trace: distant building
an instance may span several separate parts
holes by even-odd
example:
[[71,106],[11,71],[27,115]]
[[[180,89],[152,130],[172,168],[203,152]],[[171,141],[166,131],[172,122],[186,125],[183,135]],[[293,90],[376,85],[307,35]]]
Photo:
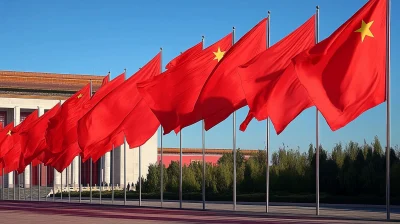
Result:
[[[41,115],[58,103],[62,103],[68,98],[92,80],[94,92],[100,88],[104,76],[80,75],[62,74],[8,71],[0,71],[0,120],[1,124],[6,125],[14,120],[15,126],[23,121],[30,113],[37,109]],[[32,175],[32,185],[38,185],[38,168],[33,166],[31,174],[29,165],[22,174],[17,179],[11,174],[4,174],[5,180],[5,186],[11,188],[16,184],[22,185],[24,182],[26,187],[30,187],[30,178]],[[157,133],[142,147],[142,167],[143,175],[147,176],[148,164],[157,162]],[[111,167],[111,157],[109,152],[103,158],[102,168],[99,161],[93,165],[93,184],[100,185],[100,176],[103,176],[103,181],[109,184],[112,176]],[[46,167],[41,164],[41,177],[40,184],[49,186],[53,185],[55,176],[55,185],[60,186],[62,182],[65,187],[67,178],[65,170],[62,174],[55,172],[52,167]],[[127,150],[127,183],[136,182],[139,176],[138,149]],[[123,185],[124,181],[124,166],[123,162],[124,154],[120,147],[116,147],[115,151],[115,184]],[[78,170],[79,162],[77,157],[68,168],[68,182],[70,186],[78,186]],[[89,183],[90,177],[89,162],[82,163],[81,171],[82,183],[85,187]],[[0,177],[0,185],[2,180]]]
[[[192,162],[196,161],[203,162],[202,152],[202,148],[182,148],[182,160],[184,165],[188,165]],[[232,149],[205,149],[205,162],[210,163],[216,164],[223,154],[228,153],[232,153]],[[163,163],[167,168],[171,163],[173,161],[178,161],[179,163],[180,157],[180,148],[163,148]],[[247,149],[241,150],[246,160],[253,154],[258,152],[260,150],[252,150]],[[161,150],[162,149],[158,148],[158,156],[157,161],[161,163]]]

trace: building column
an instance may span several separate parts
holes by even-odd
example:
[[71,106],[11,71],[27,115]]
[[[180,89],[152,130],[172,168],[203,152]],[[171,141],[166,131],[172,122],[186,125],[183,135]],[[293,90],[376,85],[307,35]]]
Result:
[[111,181],[111,156],[110,152],[107,152],[104,157],[104,173],[105,171],[104,176],[105,176],[104,178],[104,182],[108,185],[110,185]]
[[[17,126],[20,122],[20,107],[16,106],[14,109],[14,126]],[[11,171],[8,175],[8,182],[9,188],[13,188],[14,186],[14,173],[12,172]]]
[[55,184],[56,187],[61,187],[61,173],[60,173],[56,170],[54,169]]
[[72,186],[75,187],[79,187],[79,176],[80,178],[79,171],[79,157],[76,157],[73,161],[73,166],[72,170],[74,170],[70,173],[73,173],[73,181]]

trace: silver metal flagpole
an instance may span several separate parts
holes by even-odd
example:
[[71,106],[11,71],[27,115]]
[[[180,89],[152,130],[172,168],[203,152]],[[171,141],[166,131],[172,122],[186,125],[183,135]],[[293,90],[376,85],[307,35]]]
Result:
[[[126,140],[126,136],[124,134],[124,205],[126,205],[127,197],[127,188],[126,179],[127,181],[126,174],[127,174],[126,169],[127,166],[126,165],[127,149],[127,144],[128,144]],[[125,76],[126,78],[126,67],[124,70]]]
[[[237,180],[236,169],[236,112],[237,111],[233,112],[233,164],[233,180],[234,178],[233,185],[233,209],[236,210],[236,184]],[[235,27],[233,27],[232,34],[232,46],[235,42]]]
[[179,203],[181,210],[182,208],[182,171],[183,173],[182,166],[183,168],[182,159],[182,128],[179,133],[179,140],[180,156],[180,171],[179,176],[180,174],[179,179]]
[[390,13],[391,1],[387,0],[386,25],[386,45],[387,43],[386,50],[386,98],[387,102],[386,107],[386,130],[387,134],[386,143],[386,204],[387,220],[390,220],[390,159],[391,137],[391,127],[390,122],[391,124],[390,109],[390,18]]
[[142,167],[141,160],[141,153],[142,149],[141,151],[141,146],[139,146],[139,206],[141,206],[142,198],[142,178],[141,165]]
[[114,186],[115,180],[114,175],[115,177],[114,173],[115,175],[114,169],[115,171],[115,166],[114,151],[114,143],[112,146],[111,156],[112,162],[111,160],[112,166],[112,174],[111,172],[112,178],[112,205],[114,202]]
[[18,200],[20,200],[20,176],[22,175],[18,174],[17,175],[18,179],[17,177],[18,191]]
[[39,164],[37,165],[38,169],[37,168],[38,172],[38,201],[40,201],[40,186],[41,182],[40,184],[41,180],[41,164]]
[[99,199],[99,203],[102,204],[102,192],[103,176],[103,155],[100,159],[100,186]]
[[82,190],[81,175],[81,168],[82,162],[82,158],[79,154],[78,159],[78,177],[79,193],[79,203],[81,203],[82,197]]
[[44,166],[45,170],[45,177],[46,175],[45,180],[45,193],[46,191],[45,201],[47,201],[48,188],[47,183],[48,177],[48,173],[47,166]]
[[[160,126],[160,197],[161,209],[163,206],[163,196],[164,186],[163,179],[164,175],[163,154],[163,128],[164,127]],[[160,49],[161,54],[160,67],[160,73],[162,73],[162,46]]]
[[[319,168],[320,156],[319,143],[319,112],[317,107],[316,110],[316,215],[319,215],[319,200],[320,196],[319,185]],[[318,43],[319,41],[319,6],[316,6],[316,24],[315,22],[316,29],[315,27],[316,31],[315,38],[316,38],[315,42]]]
[[32,172],[32,161],[30,164],[29,170],[30,168],[30,201],[34,200],[33,199],[33,179],[32,175],[33,177]]
[[69,183],[69,176],[70,174],[69,165],[66,169],[66,184],[68,195],[68,202],[72,201],[71,200],[70,194]]
[[5,200],[5,176],[4,178],[5,172],[4,174],[5,171],[3,167],[2,170],[2,200]]
[[55,202],[55,196],[56,192],[55,191],[56,177],[56,171],[53,167],[53,202]]
[[[203,119],[202,124],[202,158],[203,162],[202,179],[202,205],[204,211],[206,207],[205,206],[205,188],[206,170],[205,153],[205,124]],[[204,48],[205,36],[202,36],[202,46],[204,50]]]
[[63,172],[64,171],[60,172],[61,178],[61,190],[60,199],[62,203],[63,191]]
[[[267,118],[266,123],[266,213],[270,212],[269,211],[269,172],[270,174],[269,168],[270,170],[269,163],[269,156],[270,138],[270,123],[269,118]],[[270,23],[271,15],[270,11],[268,11],[267,38],[267,48],[271,47],[270,46]]]
[[126,149],[127,147],[126,136],[124,136],[124,205],[126,205],[127,188],[126,181],[127,177],[126,179],[126,153],[127,149]]
[[15,187],[16,183],[15,185],[16,181],[16,172],[14,171],[12,172],[13,178],[13,200],[16,200],[16,185]]
[[[90,203],[92,203],[92,191],[93,177],[93,173],[92,175],[93,169],[93,161],[91,157],[89,161],[90,165]],[[90,80],[90,97],[92,97],[93,93],[93,87],[92,80]]]

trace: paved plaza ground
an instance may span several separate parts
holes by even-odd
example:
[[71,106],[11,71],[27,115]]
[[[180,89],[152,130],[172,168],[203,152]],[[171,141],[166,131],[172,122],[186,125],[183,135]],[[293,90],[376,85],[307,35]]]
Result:
[[[47,201],[26,201],[10,200],[0,201],[0,211],[1,223],[7,224],[10,223],[40,223],[44,222],[51,223],[158,223],[277,223],[385,223],[385,208],[381,206],[347,205],[321,205],[320,216],[315,216],[315,209],[312,205],[302,204],[271,203],[269,213],[265,214],[265,205],[258,203],[237,203],[237,211],[232,211],[232,204],[228,202],[208,202],[206,205],[206,211],[202,211],[202,203],[198,202],[183,202],[183,209],[179,209],[179,202],[175,201],[165,201],[162,209],[160,201],[150,200],[142,201],[142,207],[138,207],[138,201],[127,201],[125,207],[123,201],[119,200],[115,200],[113,205],[109,199],[103,199],[101,205],[98,199],[93,199],[91,204],[89,198],[83,198],[80,204],[76,197],[69,200],[67,195],[62,200],[56,199],[54,203],[52,198],[48,198]],[[400,207],[393,206],[391,217],[394,222],[400,222]]]

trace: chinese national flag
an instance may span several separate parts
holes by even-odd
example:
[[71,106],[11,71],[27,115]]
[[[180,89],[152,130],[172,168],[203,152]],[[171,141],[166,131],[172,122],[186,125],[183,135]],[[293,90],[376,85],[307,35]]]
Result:
[[[236,70],[241,65],[247,62],[255,56],[263,51],[267,48],[267,20],[266,18],[262,20],[248,32],[236,43],[226,53],[219,64],[209,76],[205,84],[197,101],[197,108],[201,109],[203,118],[205,123],[205,129],[208,130],[219,123],[226,119],[229,115],[247,104],[242,88],[239,77]],[[184,126],[189,126],[186,124],[181,124],[181,129]],[[198,121],[194,121],[189,123],[194,123]]]
[[155,57],[131,77],[122,84],[112,91],[106,96],[84,116],[79,121],[78,127],[79,145],[83,150],[97,144],[105,139],[110,137],[115,131],[119,129],[125,119],[129,114],[143,98],[138,93],[136,86],[137,83],[147,80],[159,74],[161,70],[161,53],[158,53]]
[[[240,66],[238,70],[238,74],[241,80],[242,86],[250,111],[246,119],[239,128],[244,131],[250,121],[253,117],[260,121],[270,117],[278,134],[299,114],[305,109],[312,105],[304,88],[293,88],[299,85],[295,72],[292,67],[288,68],[291,63],[291,59],[305,50],[315,45],[315,17],[314,15],[301,26],[284,38],[245,64]],[[289,102],[292,102],[289,108]]]
[[12,131],[13,127],[14,129],[14,122],[12,122],[10,123],[0,131],[0,158],[4,157],[5,154],[12,148],[13,144],[12,137],[11,139]]
[[34,110],[29,116],[27,116],[23,122],[16,126],[10,131],[7,134],[7,138],[12,139],[9,141],[13,143],[7,145],[10,147],[8,151],[4,156],[3,159],[5,170],[7,173],[18,169],[20,164],[21,157],[21,153],[25,145],[25,143],[23,137],[22,139],[20,134],[30,128],[33,122],[38,119],[38,110]]
[[139,83],[137,86],[140,93],[147,104],[157,117],[164,129],[164,134],[167,134],[180,125],[179,117],[192,111],[202,88],[205,83],[207,78],[212,71],[232,44],[232,34],[229,34],[217,42],[205,49],[194,58],[183,63],[168,71],[164,74],[156,77],[152,80],[148,82]]
[[49,121],[46,136],[46,142],[48,146],[48,151],[53,154],[57,154],[63,152],[67,148],[74,142],[77,137],[76,128],[75,130],[77,120],[86,112],[82,110],[84,104],[89,101],[91,97],[90,88],[90,84],[88,84],[77,92],[63,103],[57,113]]
[[308,50],[299,55],[293,60],[296,72],[301,83],[304,86],[315,105],[322,114],[333,131],[340,129],[355,119],[364,112],[380,104],[386,100],[385,90],[386,78],[386,68],[387,32],[386,9],[388,2],[387,0],[369,0],[362,8],[326,39]]
[[190,60],[196,55],[202,51],[203,47],[203,43],[201,42],[190,48],[178,56],[173,59],[167,64],[165,68],[169,70],[173,68],[177,65],[184,63],[186,61]]
[[48,111],[34,121],[32,123],[29,128],[21,132],[20,137],[24,139],[25,145],[21,152],[21,159],[19,171],[20,173],[23,172],[24,168],[29,164],[47,148],[46,140],[45,135],[48,125],[49,119],[53,117],[58,111],[60,107],[60,104],[56,104],[53,108]]

